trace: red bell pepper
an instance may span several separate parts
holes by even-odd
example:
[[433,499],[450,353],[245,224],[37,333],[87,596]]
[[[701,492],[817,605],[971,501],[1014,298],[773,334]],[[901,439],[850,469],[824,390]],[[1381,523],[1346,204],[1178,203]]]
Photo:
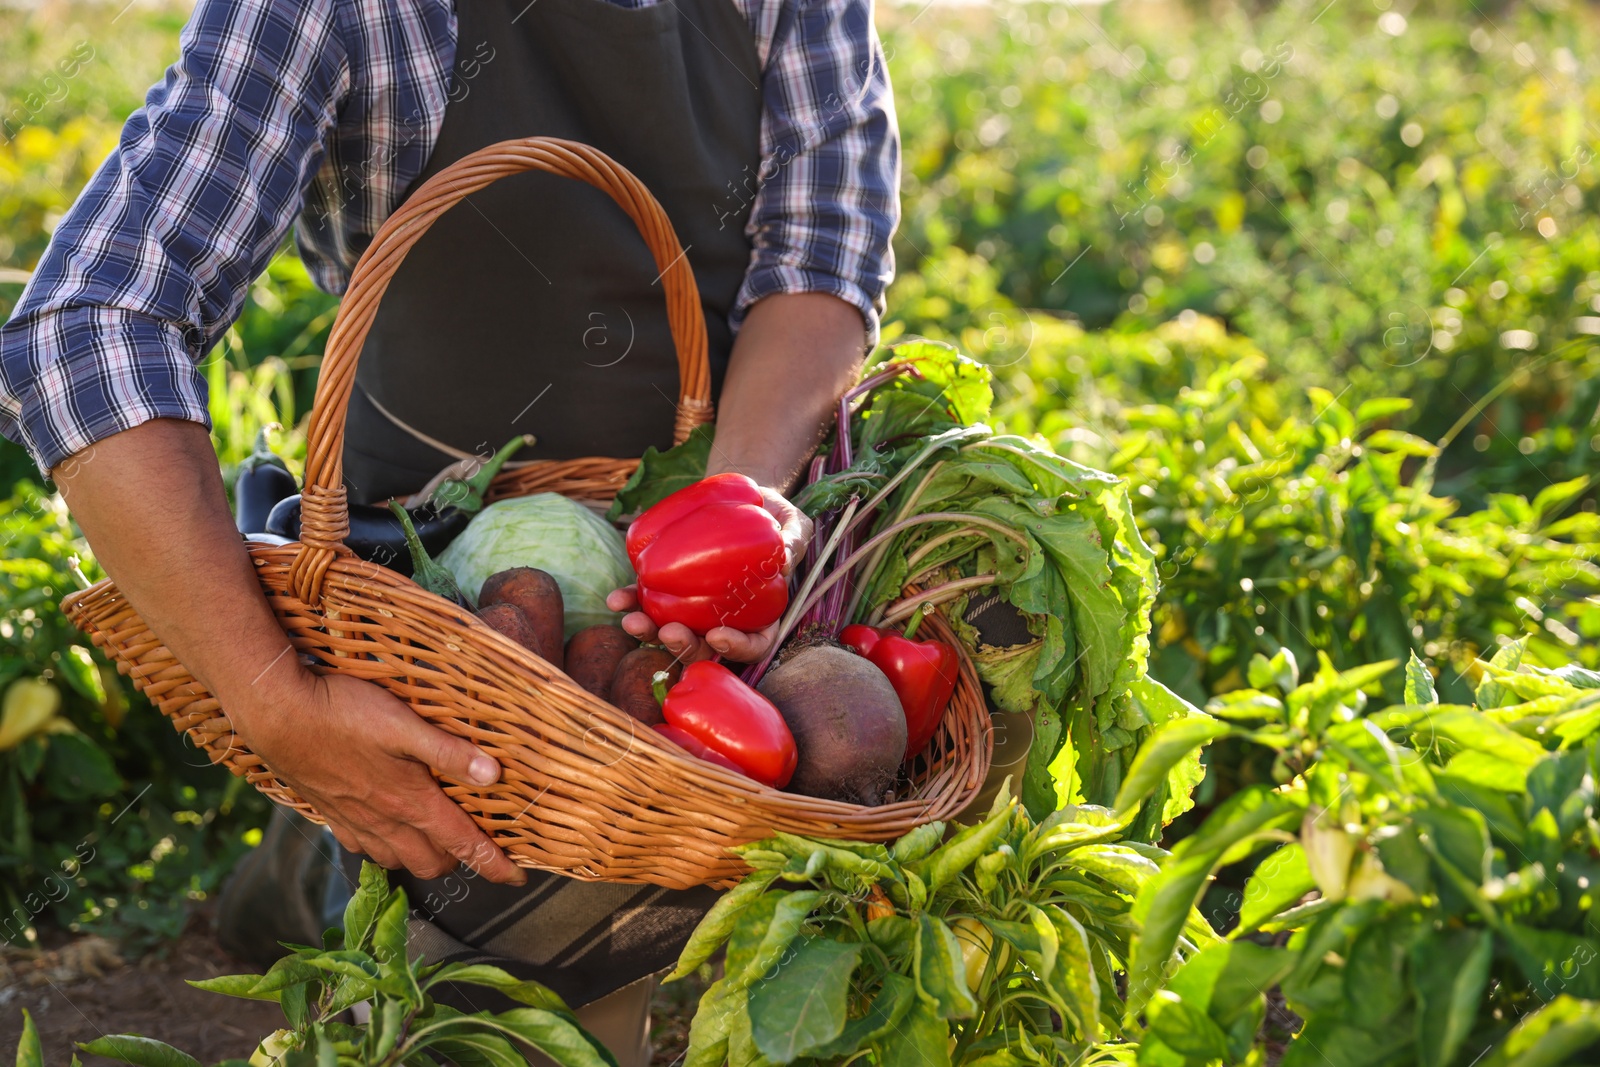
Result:
[[905,637],[895,630],[854,624],[844,628],[838,636],[841,644],[861,654],[886,675],[900,700],[907,721],[908,741],[905,758],[909,760],[921,752],[932,739],[951,699],[959,674],[959,661],[955,649],[945,643],[932,640],[920,641]]
[[718,765],[743,775],[745,772],[732,760],[703,743],[693,736],[678,728],[666,723],[657,723],[653,728],[696,758]]
[[678,683],[669,690],[661,707],[666,723],[731,761],[743,773],[761,783],[780,789],[788,784],[797,765],[797,747],[788,726],[775,706],[724,666],[707,660],[687,665]]
[[674,493],[644,512],[630,525],[624,544],[637,575],[640,607],[659,626],[679,621],[701,636],[719,625],[754,633],[778,620],[788,603],[788,582],[783,574],[784,548],[779,522],[764,508],[759,488],[747,477],[732,472],[709,477]]

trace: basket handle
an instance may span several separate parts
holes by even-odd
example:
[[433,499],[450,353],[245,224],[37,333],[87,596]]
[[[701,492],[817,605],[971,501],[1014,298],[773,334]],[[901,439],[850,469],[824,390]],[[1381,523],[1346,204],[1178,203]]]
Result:
[[348,532],[348,504],[342,478],[342,458],[347,411],[359,356],[385,290],[409,250],[438,217],[462,199],[501,178],[534,169],[584,181],[610,195],[635,223],[659,268],[681,377],[673,440],[680,444],[694,428],[712,419],[707,336],[695,277],[664,209],[637,177],[601,151],[574,141],[545,137],[531,137],[492,144],[457,160],[424,183],[383,224],[357,264],[335,320],[320,370],[309,424],[302,515],[301,546],[290,569],[290,585],[300,599],[312,607],[319,606],[326,573],[337,556],[350,554],[343,542]]

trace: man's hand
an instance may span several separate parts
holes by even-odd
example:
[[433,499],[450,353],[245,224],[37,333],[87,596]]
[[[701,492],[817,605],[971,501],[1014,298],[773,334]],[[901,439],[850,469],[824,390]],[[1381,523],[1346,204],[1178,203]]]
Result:
[[242,739],[327,820],[330,829],[344,847],[391,869],[403,867],[419,878],[438,878],[462,863],[494,881],[522,885],[527,878],[440,788],[430,773],[481,787],[495,783],[501,768],[469,742],[431,726],[400,701],[374,684],[338,675],[315,676],[286,656],[281,669],[276,664],[270,675],[284,676],[283,684],[257,685],[262,698],[233,704],[229,712]]
[[526,878],[441,790],[427,768],[460,781],[491,784],[500,768],[470,744],[429,725],[399,701],[373,684],[346,677],[313,675],[300,665],[268,603],[229,511],[216,458],[205,428],[193,423],[161,419],[112,435],[57,466],[52,473],[101,564],[160,639],[218,700],[247,744],[326,816],[341,842],[389,867],[404,865],[420,876],[438,875],[462,859],[494,881],[521,884]]
[[[658,629],[648,616],[638,609],[637,586],[629,586],[609,593],[606,604],[611,610],[626,612],[621,624],[626,631],[642,641],[661,643],[681,661],[687,663],[717,654],[738,662],[754,662],[766,654],[777,631],[777,622],[756,633],[747,633],[728,627],[713,628],[702,639],[681,623],[670,623]],[[812,521],[777,490],[762,485],[763,506],[779,521],[785,552],[784,575],[790,574],[803,556],[812,535]]]
[[[783,495],[792,487],[820,440],[842,397],[857,379],[864,354],[864,323],[860,312],[846,301],[821,292],[772,294],[753,305],[736,339],[724,385],[707,475],[734,471],[748,475],[761,487],[767,508],[781,523],[786,549],[785,575],[803,558],[812,533],[812,522]],[[657,628],[638,608],[634,586],[611,592],[606,606],[626,613],[622,627],[643,641],[657,640],[686,662],[716,653],[738,662],[756,661],[766,654],[776,634],[776,625],[751,635],[726,627],[713,628],[702,641],[680,623]]]

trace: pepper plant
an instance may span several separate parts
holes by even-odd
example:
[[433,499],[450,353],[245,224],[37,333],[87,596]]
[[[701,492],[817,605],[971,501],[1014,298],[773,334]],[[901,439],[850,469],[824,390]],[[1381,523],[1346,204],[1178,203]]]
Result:
[[[1523,662],[1524,646],[1513,642],[1483,665],[1472,705],[1440,704],[1428,669],[1414,657],[1404,671],[1404,704],[1367,715],[1364,691],[1399,665],[1394,661],[1338,672],[1326,661],[1303,683],[1290,653],[1251,661],[1252,689],[1231,692],[1210,705],[1215,718],[1177,721],[1156,731],[1117,799],[1124,818],[1152,789],[1167,762],[1215,737],[1236,737],[1273,752],[1275,783],[1244,788],[1216,809],[1143,887],[1132,915],[1143,927],[1131,955],[1126,1028],[1144,1032],[1138,1062],[1155,1067],[1258,1062],[1255,1041],[1267,990],[1276,985],[1305,1023],[1286,1049],[1283,1066],[1558,1064],[1600,1039],[1600,835],[1595,782],[1600,750],[1600,674],[1576,667],[1550,669]],[[1236,927],[1169,975],[1169,963],[1193,906],[1215,871],[1271,848],[1245,884]]]
[[[924,825],[891,846],[808,839],[782,834],[739,849],[754,871],[716,904],[692,936],[671,979],[691,974],[726,944],[725,973],[704,993],[692,1025],[685,1067],[758,1067],[849,1062],[926,1067],[1133,1063],[1133,1050],[1121,1041],[1125,1008],[1119,974],[1129,956],[1134,899],[1157,874],[1165,854],[1155,846],[1125,840],[1129,820],[1101,807],[1068,807],[1036,823],[1005,788],[984,821],[946,836],[943,823]],[[1168,945],[1167,962],[1175,966],[1218,938],[1191,908]]]
[[[385,870],[366,862],[358,888],[344,910],[343,928],[326,931],[322,947],[295,946],[263,975],[234,975],[189,982],[196,987],[241,998],[279,1002],[288,1024],[262,1041],[249,1067],[396,1067],[400,1065],[434,1065],[444,1059],[460,1067],[524,1067],[527,1061],[518,1046],[530,1046],[564,1067],[617,1067],[611,1053],[581,1027],[562,999],[543,985],[518,979],[498,967],[478,964],[428,964],[408,957],[406,939],[408,904],[404,891],[390,888]],[[201,1067],[196,1059],[159,1041],[135,1035],[111,1035],[80,1045],[85,1052],[144,1067]],[[433,991],[447,983],[490,988],[523,1006],[497,1013],[464,1013],[434,1000]],[[356,1025],[340,1020],[353,1005],[363,1002],[370,1004],[370,1023]],[[232,1060],[222,1067],[244,1067],[244,1061]]]

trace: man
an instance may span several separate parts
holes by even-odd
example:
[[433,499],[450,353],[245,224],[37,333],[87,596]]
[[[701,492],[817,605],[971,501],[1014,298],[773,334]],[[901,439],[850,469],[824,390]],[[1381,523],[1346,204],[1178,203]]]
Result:
[[[0,431],[24,444],[60,487],[103,566],[169,647],[223,703],[241,737],[318,809],[344,847],[409,873],[413,902],[430,901],[412,932],[430,956],[509,955],[570,999],[623,1018],[609,1039],[625,1065],[645,1055],[638,1002],[600,999],[666,964],[709,898],[536,875],[529,881],[439,789],[431,772],[489,785],[499,768],[470,744],[433,729],[382,689],[346,676],[315,676],[288,651],[232,524],[206,428],[205,384],[194,367],[237,315],[249,282],[265,268],[291,224],[313,278],[338,292],[377,228],[415,186],[464,154],[503,139],[541,134],[589,142],[634,171],[665,205],[700,285],[720,410],[711,471],[740,470],[764,485],[796,551],[803,540],[798,513],[782,500],[872,340],[892,265],[888,242],[897,218],[898,147],[892,102],[868,0],[474,0],[455,9],[444,0],[201,0],[182,37],[182,53],[61,226],[0,340]],[[669,442],[677,377],[655,268],[629,221],[604,195],[579,182],[534,173],[498,182],[440,218],[394,277],[364,350],[349,419],[344,469],[352,499],[372,501],[417,489],[444,464],[530,431],[539,443],[517,458],[628,455]],[[708,634],[709,647],[737,659],[759,655],[767,638],[722,630]],[[461,861],[482,875],[459,894],[430,892]],[[667,629],[660,639],[685,656],[708,653],[692,635]],[[632,612],[624,624],[648,636],[648,620]]]

